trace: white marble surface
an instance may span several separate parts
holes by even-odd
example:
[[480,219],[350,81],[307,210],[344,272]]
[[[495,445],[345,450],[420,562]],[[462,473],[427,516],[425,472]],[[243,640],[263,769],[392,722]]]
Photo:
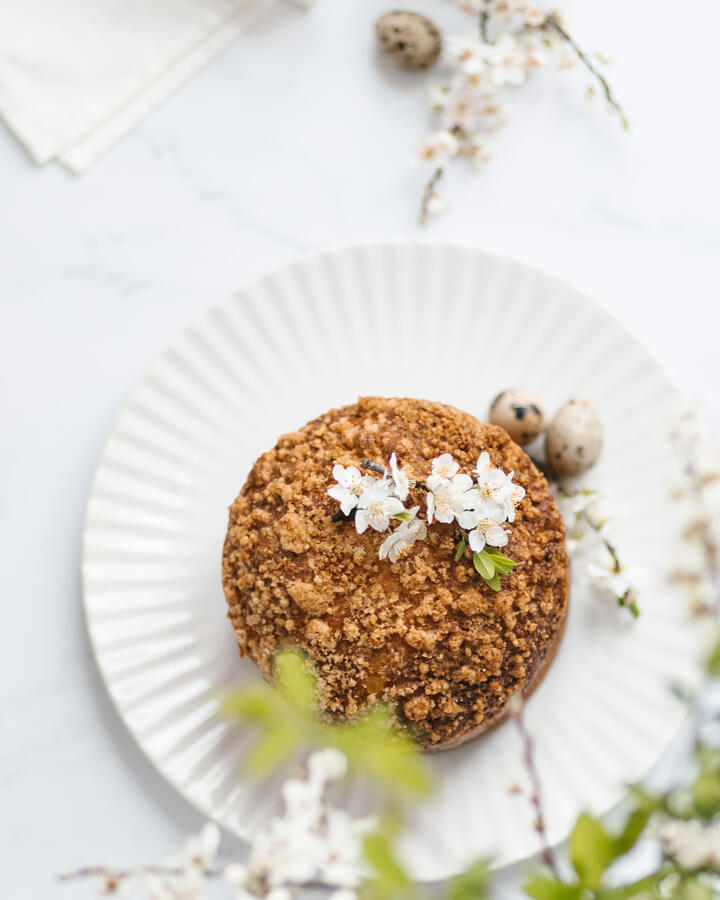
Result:
[[[4,617],[0,640],[0,855],[5,893],[15,899],[84,895],[83,889],[53,886],[53,873],[91,861],[129,862],[160,856],[199,823],[199,817],[165,784],[136,749],[110,706],[95,671],[83,625],[79,584],[80,535],[89,480],[106,431],[128,388],[173,334],[209,304],[246,280],[299,253],[340,243],[419,232],[414,220],[424,173],[408,164],[409,153],[426,126],[423,99],[427,77],[397,73],[375,58],[371,24],[389,0],[319,0],[310,13],[282,3],[236,44],[78,181],[56,166],[36,171],[7,133],[0,131],[0,359],[1,436],[0,577]],[[644,337],[687,393],[699,401],[712,428],[720,429],[717,377],[720,130],[715,65],[720,8],[709,0],[686,0],[681,11],[667,0],[576,2],[570,18],[579,39],[619,57],[611,77],[634,125],[627,137],[599,104],[587,105],[580,75],[538,80],[517,99],[517,118],[497,139],[498,157],[482,177],[457,168],[448,183],[453,209],[427,233],[481,244],[541,265],[592,293]],[[455,17],[444,0],[418,0],[412,4],[447,22]]]

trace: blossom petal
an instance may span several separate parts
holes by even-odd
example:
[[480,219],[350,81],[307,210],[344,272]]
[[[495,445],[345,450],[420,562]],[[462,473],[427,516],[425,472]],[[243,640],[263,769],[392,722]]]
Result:
[[468,535],[468,544],[473,552],[480,552],[484,549],[486,541],[485,540],[485,535],[480,530],[473,530]]
[[427,496],[427,520],[428,524],[432,524],[434,512],[434,496],[431,491]]
[[478,525],[480,518],[478,514],[473,510],[466,510],[457,514],[457,521],[461,528],[469,529],[473,529]]
[[385,531],[389,526],[389,516],[376,512],[371,515],[369,521],[370,527],[379,532]]
[[393,516],[403,511],[404,507],[403,503],[398,498],[392,497],[388,497],[383,503],[383,511],[386,515]]
[[358,509],[358,510],[355,516],[355,525],[357,533],[360,534],[364,533],[368,526],[370,521],[370,515],[368,511],[364,509]]
[[473,482],[470,476],[463,473],[453,475],[452,481],[453,487],[457,488],[460,491],[465,492],[472,488]]
[[490,546],[499,547],[507,545],[508,541],[508,537],[505,531],[498,525],[485,529],[485,537],[486,541]]

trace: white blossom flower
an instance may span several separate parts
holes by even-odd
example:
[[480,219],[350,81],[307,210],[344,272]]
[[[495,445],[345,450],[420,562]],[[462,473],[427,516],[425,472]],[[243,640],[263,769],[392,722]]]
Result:
[[[545,18],[544,14],[536,4],[527,0],[481,0],[481,9],[488,13],[490,23],[496,31],[518,31],[526,26],[536,26],[541,24]],[[462,0],[464,4],[469,0]]]
[[472,486],[472,479],[468,475],[461,473],[448,478],[433,474],[429,476],[426,482],[428,488],[427,501],[427,523],[431,524],[434,518],[443,523],[450,523],[471,504],[472,500],[468,493]]
[[465,155],[470,158],[474,166],[481,168],[491,162],[493,155],[493,148],[491,144],[481,136],[475,136],[465,143]]
[[432,460],[432,467],[431,471],[433,476],[436,476],[442,479],[449,479],[458,473],[460,467],[453,457],[450,453],[445,453]]
[[379,548],[379,559],[389,558],[394,563],[403,552],[417,541],[426,539],[427,529],[425,523],[416,518],[420,506],[416,506],[408,510],[412,517],[410,521],[404,522],[387,536]]
[[474,488],[475,504],[482,503],[496,506],[505,513],[503,521],[513,522],[515,518],[515,508],[525,495],[524,487],[513,482],[513,472],[507,474],[501,469],[492,466],[488,452],[482,452],[479,457],[474,471],[477,477],[477,482]]
[[309,758],[308,763],[309,781],[324,788],[326,784],[340,780],[347,774],[347,759],[343,753],[336,749],[330,747],[313,752]]
[[487,6],[487,0],[456,0],[456,5],[464,11],[472,14],[476,14],[486,10]]
[[[467,93],[452,93],[446,102],[443,112],[443,122],[449,128],[460,128],[465,132],[473,130],[477,125],[480,117],[477,104],[474,98]],[[458,155],[464,155],[465,142],[458,146]]]
[[467,510],[458,514],[458,521],[461,527],[469,530],[468,543],[473,552],[481,552],[486,545],[497,547],[505,546],[508,542],[508,536],[505,530],[501,527],[505,520],[505,512],[503,508],[491,503],[480,503],[471,510]]
[[375,481],[370,476],[364,475],[354,466],[344,467],[338,464],[333,467],[332,474],[338,484],[328,489],[327,493],[334,499],[340,502],[342,514],[347,515],[357,506],[359,499],[366,487]]
[[189,865],[203,872],[210,870],[216,857],[220,842],[220,832],[218,826],[211,822],[207,822],[199,834],[188,838],[184,847],[184,858]]
[[[512,108],[509,104],[504,104],[500,103],[493,97],[483,99],[480,109],[481,121],[482,127],[487,131],[496,131],[506,125],[510,119]],[[478,140],[477,135],[474,140]]]
[[237,863],[229,863],[222,869],[222,876],[225,882],[233,886],[240,888],[246,885],[248,877],[248,873],[247,866]]
[[430,162],[438,168],[443,167],[452,158],[457,155],[459,149],[460,143],[457,137],[447,130],[441,130],[427,137],[421,144],[418,151],[419,158],[423,161]]
[[326,808],[324,815],[324,850],[318,870],[319,880],[332,885],[349,888],[360,886],[359,862],[362,858],[362,837],[374,827],[374,819],[354,820],[346,810]]
[[469,74],[478,74],[486,68],[487,52],[488,45],[476,35],[472,34],[468,36],[450,36],[447,40],[447,53],[450,63],[460,70]]
[[656,834],[666,853],[675,858],[684,869],[691,871],[707,867],[712,868],[720,868],[720,823],[705,825],[695,819],[687,821],[669,818],[660,821],[656,827]]
[[475,491],[479,502],[495,504],[500,507],[505,508],[508,491],[508,479],[512,480],[512,472],[509,477],[499,468],[492,466],[488,453],[485,451],[480,454],[474,472],[477,476],[476,480]]
[[[289,780],[284,786],[285,807],[284,814],[272,820],[267,829],[254,839],[247,870],[240,873],[235,883],[250,896],[252,885],[265,884],[270,888],[269,896],[275,896],[274,892],[314,882],[321,882],[330,887],[351,889],[359,886],[363,836],[376,825],[373,819],[354,820],[346,811],[328,807],[323,794],[328,784],[342,777],[347,764],[343,755],[332,748],[313,752],[308,761],[308,778]],[[239,897],[245,900],[245,894],[239,893]]]
[[493,84],[500,87],[506,84],[517,86],[523,84],[527,76],[526,59],[515,37],[509,33],[503,33],[491,47],[488,52],[488,59],[490,67],[489,76]]
[[384,531],[388,528],[391,517],[403,511],[404,507],[400,500],[390,494],[391,482],[384,478],[372,481],[364,490],[359,499],[355,519],[355,526],[358,533],[362,534],[369,526],[377,531]]
[[586,573],[588,581],[596,588],[607,593],[614,598],[623,597],[630,591],[633,585],[628,569],[623,566],[618,570],[614,561],[606,551],[605,555],[604,566],[591,561],[587,562]]
[[447,209],[448,205],[447,198],[442,194],[436,190],[433,190],[425,206],[426,213],[430,215],[438,215]]
[[399,499],[404,501],[408,496],[410,485],[410,479],[404,470],[399,468],[397,462],[396,455],[393,451],[389,463],[394,492]]

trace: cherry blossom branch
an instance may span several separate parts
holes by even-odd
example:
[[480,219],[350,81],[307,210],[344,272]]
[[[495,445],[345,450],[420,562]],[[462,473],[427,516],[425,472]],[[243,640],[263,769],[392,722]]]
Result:
[[[612,577],[619,576],[627,570],[622,562],[616,546],[607,535],[605,527],[607,523],[593,515],[587,505],[572,508],[573,522],[571,527],[566,518],[566,525],[576,531],[578,523],[584,523],[590,530],[609,557],[610,563],[606,573]],[[617,586],[613,593],[618,605],[628,610],[633,618],[637,619],[641,615],[634,589],[628,583],[627,586]],[[588,490],[573,491],[561,482],[554,482],[553,490],[561,501],[567,500],[573,502],[584,495],[596,495],[596,491]],[[579,540],[587,540],[587,535]],[[553,474],[549,471],[548,478]]]
[[554,30],[572,49],[589,72],[600,84],[607,102],[619,117],[623,128],[627,131],[630,127],[629,121],[622,107],[616,99],[608,82],[589,56],[576,42],[560,21],[555,13],[550,13],[542,24],[534,27],[539,30],[548,28]]
[[524,720],[522,707],[513,717],[522,743],[523,755],[523,760],[529,779],[531,787],[530,801],[534,811],[535,818],[534,827],[539,837],[541,845],[541,858],[556,878],[560,880],[559,870],[549,842],[545,817],[540,778],[535,759],[535,752],[534,741],[527,729]]
[[720,449],[714,448],[714,455],[704,435],[700,433],[694,416],[685,415],[670,435],[685,458],[684,478],[673,493],[673,499],[688,503],[693,512],[689,516],[683,535],[684,540],[696,546],[700,552],[701,562],[699,566],[689,561],[685,567],[676,567],[672,573],[673,580],[684,584],[695,593],[694,608],[696,613],[711,615],[716,621],[720,620],[720,533],[713,525],[720,520],[720,492],[716,489],[720,481]]
[[[103,886],[106,893],[115,893],[122,883],[127,883],[146,876],[155,876],[161,878],[181,878],[187,875],[187,870],[179,867],[156,865],[144,865],[133,869],[114,869],[104,866],[88,866],[75,871],[63,873],[56,876],[58,882],[69,882],[82,881],[90,879],[100,879],[104,882]],[[298,890],[334,892],[338,891],[337,884],[316,880],[299,883],[288,882],[287,887]],[[201,870],[197,873],[205,880],[220,879],[225,879],[225,872],[222,868]],[[257,894],[259,899],[264,894]]]
[[525,0],[455,0],[475,17],[477,32],[468,36],[450,36],[447,41],[449,76],[443,82],[430,86],[430,107],[441,127],[423,139],[418,149],[418,159],[431,166],[431,175],[422,192],[419,219],[421,225],[446,208],[446,201],[438,187],[452,159],[466,159],[480,169],[490,162],[493,152],[490,136],[508,122],[509,110],[502,100],[506,90],[524,84],[532,72],[556,59],[559,68],[572,68],[576,58],[590,75],[600,86],[610,107],[627,131],[629,123],[607,80],[591,56],[582,49],[563,25],[558,14],[541,8],[541,2],[529,3]]
[[[578,513],[578,517],[584,520],[592,530],[596,532],[599,538],[610,556],[612,563],[612,570],[613,574],[620,574],[624,569],[617,550],[615,546],[607,537],[603,532],[603,528],[602,523],[596,521],[586,509]],[[640,612],[635,594],[631,587],[628,587],[626,591],[617,597],[618,605],[629,610],[629,611],[634,618],[639,618]]]
[[[179,866],[144,865],[133,869],[116,869],[105,866],[87,866],[75,871],[61,873],[56,876],[57,880],[61,882],[77,881],[92,878],[103,878],[117,883],[148,875],[152,875],[160,877],[181,877],[186,874],[186,870]],[[222,869],[204,869],[200,874],[205,878],[215,878],[223,876]]]

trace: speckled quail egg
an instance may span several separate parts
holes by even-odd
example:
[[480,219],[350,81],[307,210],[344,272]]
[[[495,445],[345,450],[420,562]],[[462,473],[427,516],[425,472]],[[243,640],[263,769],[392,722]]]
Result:
[[490,423],[502,427],[517,444],[524,445],[534,440],[543,430],[545,421],[545,413],[539,397],[533,392],[525,388],[516,387],[507,389],[497,395],[490,405],[489,418]]
[[567,401],[554,415],[547,429],[545,445],[547,463],[557,475],[574,476],[583,473],[596,463],[600,455],[603,442],[602,426],[594,407],[587,400],[576,398]]
[[376,23],[376,33],[381,47],[388,52],[394,61],[403,68],[415,70],[425,69],[436,63],[442,48],[442,40],[440,32],[431,20],[418,13],[406,11],[393,11],[382,16]]

